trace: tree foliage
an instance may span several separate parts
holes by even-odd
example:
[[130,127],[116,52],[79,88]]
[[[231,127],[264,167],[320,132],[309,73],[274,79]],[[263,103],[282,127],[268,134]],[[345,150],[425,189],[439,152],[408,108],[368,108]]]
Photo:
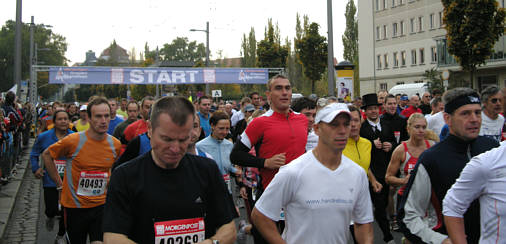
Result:
[[160,57],[160,60],[170,61],[189,62],[195,62],[204,60],[206,57],[206,46],[202,43],[198,43],[195,41],[189,42],[188,37],[178,37],[170,43],[164,44],[159,53]]
[[257,46],[258,66],[266,68],[278,68],[286,66],[286,61],[289,51],[289,47],[285,45],[283,46],[281,45],[280,32],[278,26],[273,26],[272,19],[268,19],[268,24],[265,30],[264,39],[259,42]]
[[[46,28],[44,24],[34,25],[34,43],[36,43],[39,50],[38,55],[38,64],[49,65],[66,65],[67,61],[64,55],[67,49],[66,39],[61,35],[53,33],[51,29]],[[14,57],[15,43],[14,39],[15,33],[15,21],[9,20],[2,27],[0,31],[0,91],[5,91],[11,88],[14,84]],[[30,46],[30,24],[23,24],[22,27],[22,80],[30,79],[30,62],[29,58]],[[57,91],[60,85],[47,85],[48,79],[42,79],[48,75],[41,75],[41,80],[38,81],[39,90],[39,94],[45,97]]]
[[440,91],[444,91],[443,80],[440,72],[434,67],[425,71],[423,76],[425,80],[428,80],[429,85],[429,89],[431,92],[436,89]]
[[504,28],[506,12],[503,8],[499,8],[497,0],[442,0],[444,8],[444,21],[447,34],[448,52],[456,57],[457,61],[463,69],[470,72],[471,87],[473,84],[473,78],[476,68],[486,62],[493,52],[493,47],[497,40],[504,32]]
[[359,66],[358,43],[358,22],[356,16],[357,9],[355,5],[354,0],[349,0],[346,6],[345,19],[346,17],[346,28],[342,38],[344,49],[343,58],[348,61],[354,64],[355,68],[354,73],[354,95],[358,97],[360,89],[359,74]]
[[255,31],[253,27],[252,27],[248,35],[244,34],[243,35],[241,47],[241,51],[242,61],[241,63],[242,67],[256,67],[257,60],[256,59],[257,44],[255,35]]
[[315,93],[315,83],[322,78],[322,75],[326,68],[327,62],[327,46],[326,37],[319,35],[319,25],[313,21],[305,31],[303,38],[298,41],[295,44],[299,52],[300,59],[303,65],[303,70],[305,75],[311,82],[311,93]]

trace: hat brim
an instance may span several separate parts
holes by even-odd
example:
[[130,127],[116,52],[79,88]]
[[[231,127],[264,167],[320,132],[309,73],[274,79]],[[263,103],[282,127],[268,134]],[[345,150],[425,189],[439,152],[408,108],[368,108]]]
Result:
[[369,106],[382,106],[382,104],[378,103],[374,103],[376,104],[368,104],[361,106],[361,109],[365,109]]

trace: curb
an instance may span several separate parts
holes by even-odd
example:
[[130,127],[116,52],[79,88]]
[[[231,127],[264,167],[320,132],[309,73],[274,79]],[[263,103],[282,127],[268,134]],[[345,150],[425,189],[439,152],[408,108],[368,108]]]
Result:
[[16,165],[17,173],[10,182],[6,185],[0,188],[0,243],[3,239],[4,233],[10,219],[21,184],[26,174],[31,174],[31,172],[27,172],[29,162],[29,158],[30,152],[34,142],[34,139],[30,139],[29,144],[23,149],[20,161],[20,163],[17,167]]

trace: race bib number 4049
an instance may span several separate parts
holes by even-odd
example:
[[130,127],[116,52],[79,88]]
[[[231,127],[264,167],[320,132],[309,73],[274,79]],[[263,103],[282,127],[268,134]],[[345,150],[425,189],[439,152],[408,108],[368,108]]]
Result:
[[105,191],[109,174],[105,172],[100,172],[82,171],[79,178],[77,194],[83,196],[99,196],[105,193]]
[[205,226],[203,218],[193,218],[193,219],[171,220],[173,221],[156,222],[154,223],[155,239],[155,244],[188,244],[201,242],[205,240]]

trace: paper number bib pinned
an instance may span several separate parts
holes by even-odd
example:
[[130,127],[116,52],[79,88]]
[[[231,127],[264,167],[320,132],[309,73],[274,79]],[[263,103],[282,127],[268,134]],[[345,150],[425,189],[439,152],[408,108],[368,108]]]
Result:
[[107,185],[108,173],[102,172],[94,172],[82,171],[80,175],[78,186],[77,194],[83,196],[97,196],[101,195],[105,193],[106,185]]
[[227,187],[229,191],[229,193],[232,193],[231,183],[230,179],[230,175],[229,174],[225,174],[224,176],[223,174],[223,178]]
[[178,220],[159,222],[155,222],[154,226],[155,230],[155,244],[185,244],[196,243],[201,242],[205,240],[205,226],[203,218],[195,218],[189,219]]
[[66,161],[64,160],[54,160],[55,164],[56,164],[57,170],[60,176],[63,177],[65,170],[66,165]]

